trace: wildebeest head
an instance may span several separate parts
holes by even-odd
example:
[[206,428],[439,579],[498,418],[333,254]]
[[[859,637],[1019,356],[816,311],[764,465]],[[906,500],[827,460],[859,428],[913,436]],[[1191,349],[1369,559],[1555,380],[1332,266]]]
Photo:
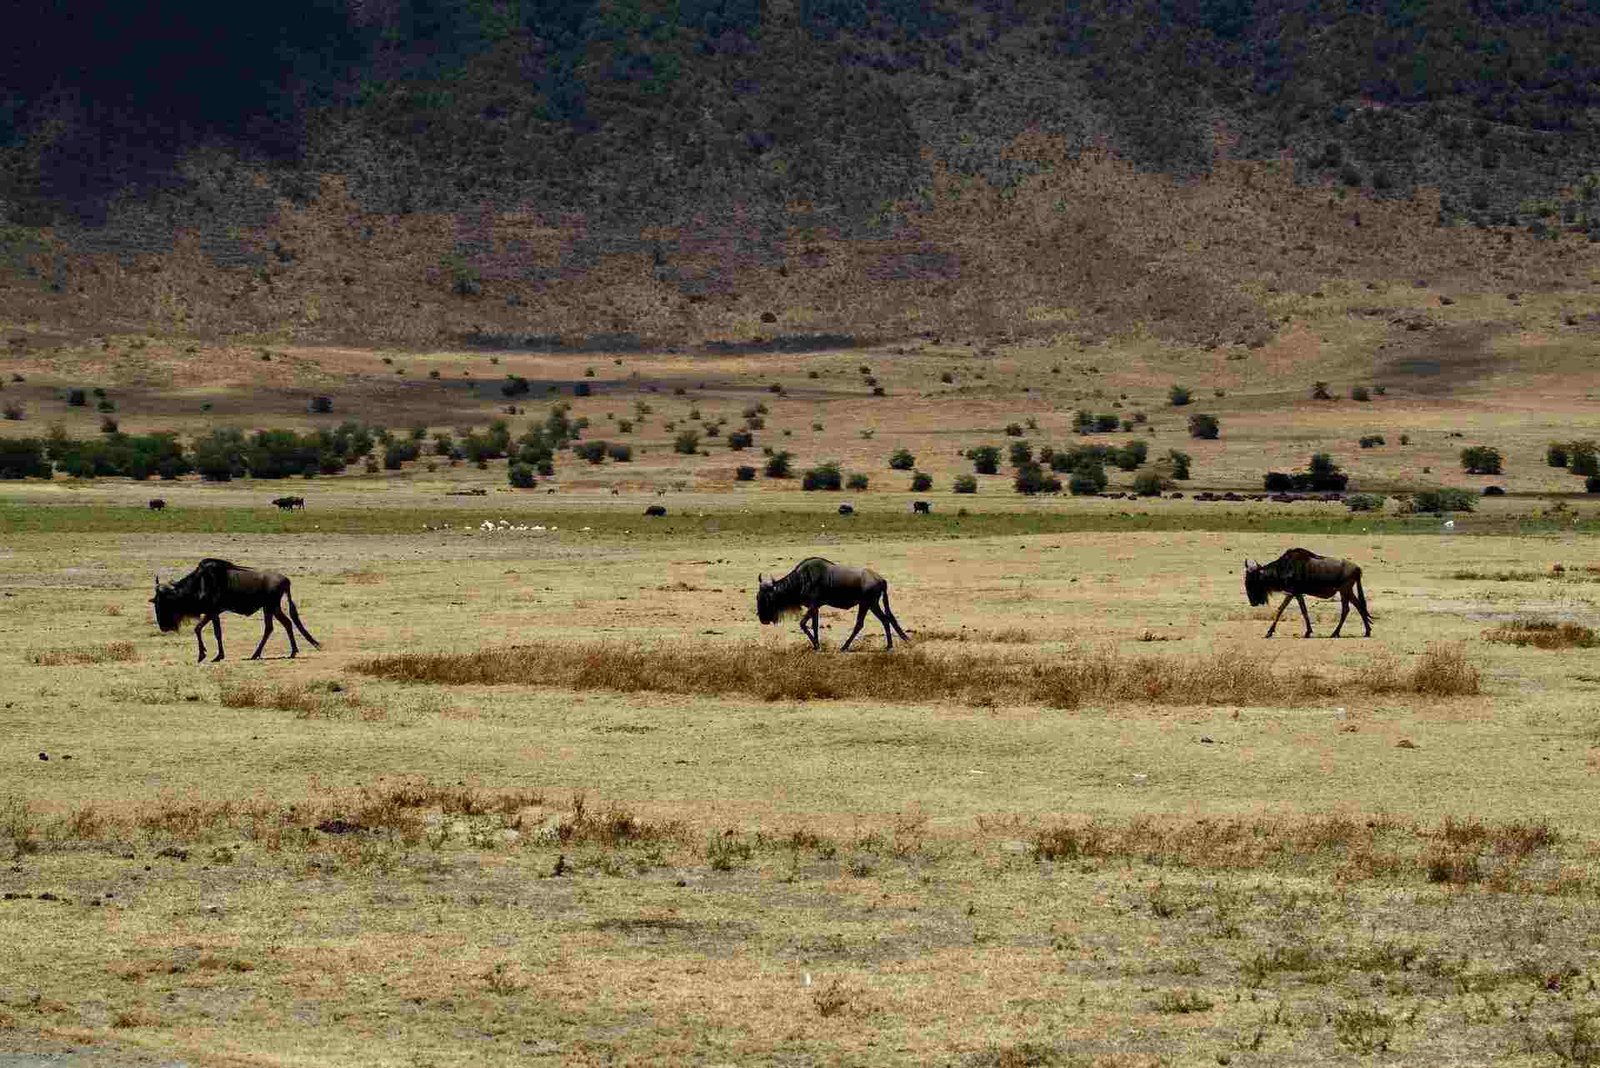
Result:
[[176,631],[186,615],[182,607],[184,599],[173,583],[162,583],[157,576],[154,594],[150,602],[154,607],[159,629],[164,633]]
[[1269,595],[1266,579],[1261,566],[1247,559],[1245,563],[1244,580],[1245,589],[1249,603],[1253,606],[1260,606],[1267,603]]
[[771,624],[779,622],[783,613],[777,603],[775,583],[764,575],[758,575],[758,589],[756,603],[758,617],[761,624]]

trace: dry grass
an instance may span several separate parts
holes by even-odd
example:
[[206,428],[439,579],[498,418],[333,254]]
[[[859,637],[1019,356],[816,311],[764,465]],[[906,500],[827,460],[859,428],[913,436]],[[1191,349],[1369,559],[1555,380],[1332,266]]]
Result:
[[1385,658],[1343,677],[1277,669],[1271,662],[1234,653],[1193,656],[1126,656],[1111,648],[1082,649],[1045,660],[917,650],[832,657],[807,651],[669,644],[644,647],[617,644],[548,642],[459,654],[402,654],[357,662],[353,670],[390,680],[448,685],[520,685],[623,692],[755,696],[765,700],[849,699],[899,703],[952,701],[983,705],[1013,703],[1072,708],[1089,701],[1167,704],[1296,705],[1351,693],[1416,693],[1430,697],[1478,694],[1480,677],[1459,646],[1430,646],[1407,671]]
[[1578,624],[1535,618],[1520,618],[1483,632],[1485,640],[1519,646],[1531,646],[1542,649],[1591,648],[1600,642],[1594,630]]
[[137,659],[137,652],[132,642],[124,640],[95,645],[31,652],[28,658],[32,664],[42,666],[84,665],[111,662],[129,662]]
[[250,708],[267,708],[292,712],[300,719],[338,718],[347,713],[360,709],[362,704],[357,697],[337,681],[271,684],[256,680],[224,681],[219,686],[218,700],[223,707],[239,709]]

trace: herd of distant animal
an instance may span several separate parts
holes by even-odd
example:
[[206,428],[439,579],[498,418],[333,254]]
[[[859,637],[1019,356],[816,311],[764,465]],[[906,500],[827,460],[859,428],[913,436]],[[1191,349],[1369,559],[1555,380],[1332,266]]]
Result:
[[[157,575],[152,603],[160,631],[173,633],[188,619],[198,619],[195,629],[199,663],[207,660],[203,632],[208,624],[213,628],[216,644],[215,662],[225,658],[220,617],[225,612],[248,616],[263,610],[265,628],[251,659],[259,659],[277,620],[282,623],[290,645],[290,659],[298,656],[296,630],[317,649],[321,647],[302,622],[291,594],[291,580],[279,572],[247,568],[219,558],[204,558],[189,575],[164,584]],[[758,575],[756,614],[762,625],[779,623],[785,615],[799,614],[799,628],[815,650],[820,650],[819,613],[823,607],[858,610],[855,626],[839,651],[848,652],[871,612],[883,625],[887,648],[892,650],[895,636],[911,641],[890,607],[888,581],[873,569],[838,564],[820,557],[808,557],[779,579]],[[1267,565],[1245,560],[1244,587],[1251,606],[1265,605],[1275,591],[1286,594],[1265,635],[1271,639],[1288,604],[1297,602],[1305,624],[1304,638],[1312,637],[1312,626],[1304,597],[1341,598],[1341,615],[1330,637],[1338,638],[1353,604],[1361,617],[1365,637],[1371,637],[1371,620],[1364,594],[1361,567],[1347,560],[1322,556],[1303,548],[1292,548]]]

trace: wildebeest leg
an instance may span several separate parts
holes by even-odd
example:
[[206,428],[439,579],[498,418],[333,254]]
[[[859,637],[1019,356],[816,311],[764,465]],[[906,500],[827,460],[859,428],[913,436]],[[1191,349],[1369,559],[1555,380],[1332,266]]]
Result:
[[871,604],[871,610],[876,618],[882,623],[885,633],[886,645],[886,649],[892,650],[893,646],[893,637],[890,626],[889,619],[884,610],[878,603]]
[[1340,589],[1341,609],[1341,614],[1338,623],[1332,632],[1330,638],[1338,638],[1349,611],[1351,602],[1351,596],[1348,590]]
[[212,662],[223,660],[225,655],[223,646],[222,631],[220,623],[220,613],[216,613],[211,616],[211,620],[215,638],[217,645],[217,652]]
[[202,633],[208,621],[207,617],[202,616],[196,627],[194,632],[197,640],[198,650],[198,655],[197,662],[204,662],[206,659],[206,648],[204,645]]
[[860,632],[862,628],[869,609],[872,605],[871,601],[863,600],[858,609],[858,617],[855,627],[850,635],[842,645],[840,651],[845,652],[849,651],[850,646]]
[[[820,641],[817,629],[818,623],[819,606],[813,606],[801,617],[800,627],[812,644],[814,651],[820,648]],[[811,622],[811,628],[807,630],[806,623],[808,618]]]
[[[275,606],[268,604],[263,608],[264,626],[263,635],[250,659],[255,660],[260,658],[266,643],[274,629],[274,620],[277,610]],[[292,629],[290,634],[291,642],[293,639]]]
[[1312,628],[1307,607],[1302,593],[1295,595],[1305,623],[1305,632],[1303,637],[1308,638],[1312,637]]
[[1266,634],[1266,638],[1270,638],[1274,635],[1275,629],[1284,611],[1293,599],[1294,594],[1287,594],[1280,606],[1272,621]]
[[1371,637],[1371,628],[1370,617],[1359,577],[1356,582],[1356,604],[1365,628],[1365,637]]
[[279,619],[283,626],[290,643],[290,659],[296,658],[298,654],[298,649],[293,626],[287,614],[279,606],[277,613]]
[[[883,614],[887,616],[888,621],[903,640],[907,642],[911,640],[899,623],[893,612],[889,602],[889,591],[885,585],[882,598]],[[892,641],[888,644],[892,649]]]
[[[286,592],[285,598],[288,604],[289,618],[284,620],[285,628],[290,629],[291,619],[294,627],[298,628],[301,634],[316,648],[320,648],[320,644],[301,622],[292,594]],[[291,648],[294,649],[294,641],[291,629]]]

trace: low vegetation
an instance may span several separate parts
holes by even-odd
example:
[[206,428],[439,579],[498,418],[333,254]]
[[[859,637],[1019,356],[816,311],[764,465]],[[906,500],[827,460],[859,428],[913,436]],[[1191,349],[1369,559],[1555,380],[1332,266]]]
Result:
[[1551,650],[1595,647],[1600,641],[1592,628],[1567,621],[1558,621],[1541,618],[1518,618],[1485,631],[1483,635],[1486,641]]
[[97,645],[36,651],[28,654],[28,661],[32,664],[42,666],[81,665],[114,662],[129,662],[137,659],[137,652],[132,642],[123,640]]

